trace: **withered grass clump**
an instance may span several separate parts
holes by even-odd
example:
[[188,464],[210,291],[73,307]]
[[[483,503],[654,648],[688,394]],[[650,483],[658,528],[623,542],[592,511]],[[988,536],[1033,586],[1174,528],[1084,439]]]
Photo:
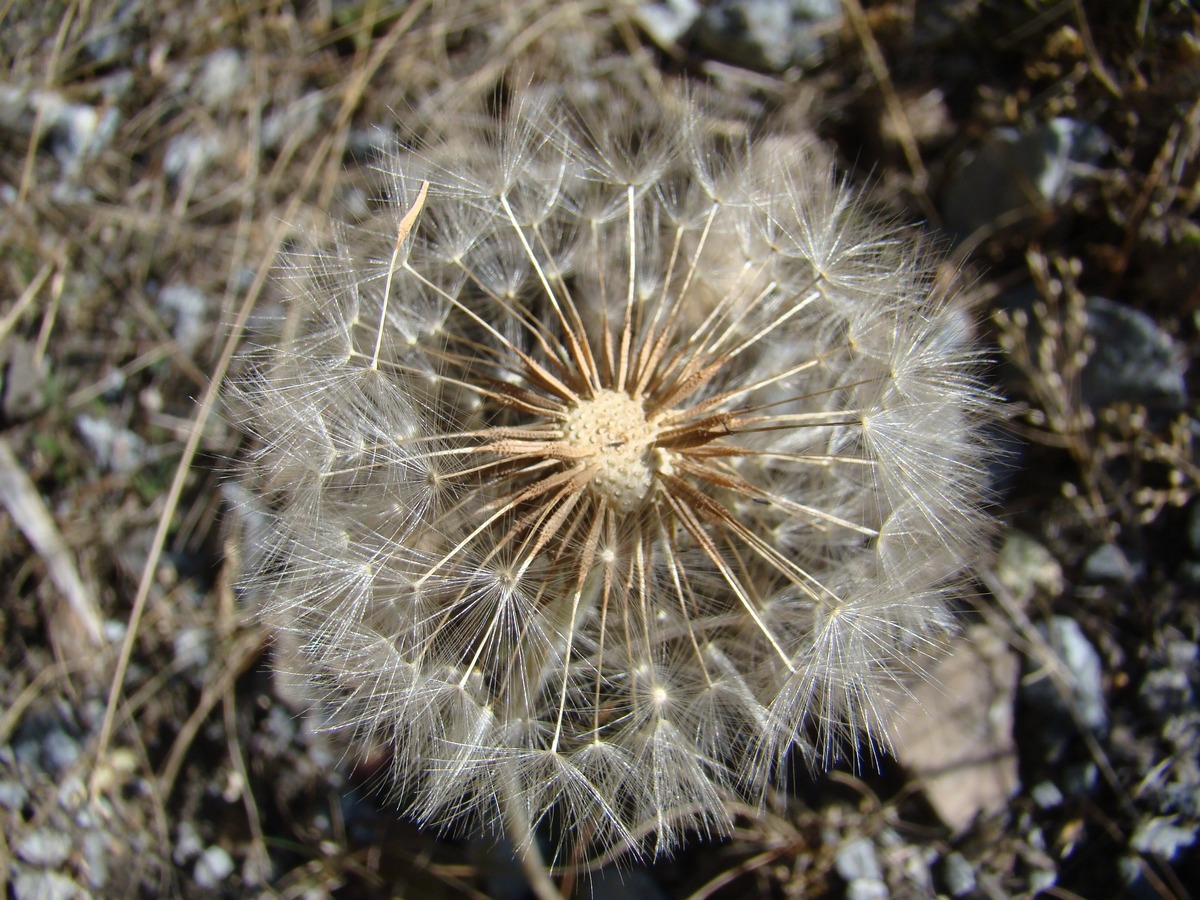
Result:
[[601,850],[628,844],[656,854],[676,845],[685,829],[727,832],[731,797],[759,804],[793,746],[817,765],[885,743],[888,708],[950,627],[947,608],[989,530],[981,505],[986,450],[978,429],[994,404],[977,379],[978,360],[962,305],[936,289],[928,248],[874,220],[807,140],[758,144],[733,138],[691,102],[653,122],[565,110],[527,90],[494,122],[464,125],[436,146],[398,152],[384,164],[392,186],[386,210],[320,252],[293,260],[291,288],[297,330],[239,389],[245,427],[261,441],[251,475],[273,519],[254,586],[297,652],[282,665],[306,677],[334,727],[392,747],[395,791],[414,817],[436,823],[505,819],[532,826],[553,815],[578,844]]

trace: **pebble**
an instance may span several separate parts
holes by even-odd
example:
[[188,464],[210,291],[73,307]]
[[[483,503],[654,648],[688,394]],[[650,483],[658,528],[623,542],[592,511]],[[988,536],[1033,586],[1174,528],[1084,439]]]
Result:
[[66,862],[71,850],[71,840],[69,836],[61,832],[45,828],[33,830],[20,840],[16,847],[17,855],[27,863],[48,868],[57,868]]
[[235,866],[233,860],[225,850],[218,846],[210,846],[201,855],[195,865],[193,872],[193,879],[200,888],[208,890],[213,890],[219,887],[226,878],[233,873]]
[[974,870],[970,863],[961,853],[953,852],[947,855],[943,863],[942,872],[946,887],[952,897],[961,897],[971,893],[976,889],[977,884]]
[[697,44],[712,57],[742,67],[764,71],[782,71],[794,65],[814,65],[824,53],[824,33],[834,31],[840,21],[841,9],[839,0],[719,0],[705,6],[695,26],[694,32]]
[[43,137],[43,147],[53,154],[61,169],[62,179],[54,187],[51,195],[56,202],[84,202],[92,198],[92,192],[79,184],[85,163],[94,158],[110,144],[120,122],[120,116],[115,105],[101,107],[69,102],[55,91],[33,91],[0,84],[0,125],[19,134],[32,135],[34,125],[40,121]]
[[666,900],[666,895],[650,873],[643,869],[632,869],[609,866],[599,870],[591,877],[585,880],[586,886],[579,894],[587,900]]
[[28,793],[25,787],[20,782],[12,780],[2,780],[0,784],[0,806],[11,812],[15,812],[22,808],[28,799]]
[[82,752],[82,747],[75,738],[62,729],[51,713],[43,716],[28,717],[22,725],[14,746],[17,758],[21,764],[34,771],[43,771],[55,778],[76,763]]
[[1161,816],[1148,819],[1140,823],[1130,839],[1130,845],[1140,852],[1157,855],[1166,860],[1173,860],[1181,848],[1190,847],[1196,843],[1197,835],[1197,827],[1195,823],[1179,822],[1176,816]]
[[9,885],[15,900],[78,900],[90,896],[73,880],[67,876],[57,872],[34,869],[14,865],[11,870],[14,876]]
[[83,856],[86,866],[89,885],[94,889],[101,889],[107,884],[109,876],[109,863],[112,856],[112,849],[103,833],[95,830],[86,832],[82,839]]
[[852,900],[885,900],[890,894],[882,879],[882,872],[878,861],[874,844],[864,836],[846,841],[839,849],[835,859],[835,867],[838,874],[846,883],[846,897]]
[[1085,580],[1094,584],[1131,584],[1141,579],[1145,573],[1145,566],[1138,561],[1132,561],[1120,547],[1108,543],[1097,548],[1084,560],[1082,573]]
[[1153,319],[1141,312],[1103,297],[1093,296],[1086,301],[1086,330],[1095,345],[1081,376],[1080,388],[1083,402],[1094,409],[1120,402],[1136,403],[1158,411],[1179,412],[1187,403],[1185,380],[1186,360],[1172,338],[1160,329]]
[[186,353],[191,354],[196,350],[207,334],[206,316],[209,305],[206,295],[198,289],[188,285],[173,284],[162,287],[156,298],[156,309],[171,325],[172,334],[178,346]]
[[954,168],[941,198],[941,207],[947,227],[961,239],[980,229],[1000,224],[1016,224],[1005,220],[1022,211],[1032,212],[1031,203],[1045,208],[1061,204],[1077,186],[1084,175],[1108,150],[1109,141],[1097,127],[1087,122],[1061,117],[1025,130],[1007,127],[994,129],[984,143],[961,157]]
[[1059,787],[1049,780],[1039,782],[1033,787],[1030,793],[1033,800],[1041,809],[1052,809],[1062,804],[1065,799]]
[[634,13],[635,21],[658,46],[667,48],[677,45],[701,16],[701,7],[697,0],[654,0],[638,4]]
[[321,124],[321,114],[324,104],[324,98],[321,93],[314,91],[297,99],[274,108],[264,117],[261,132],[261,140],[264,150],[275,151],[282,147],[286,141],[304,141],[314,136]]
[[172,858],[176,865],[182,866],[199,856],[204,848],[202,839],[191,822],[185,819],[179,823],[173,849]]
[[202,63],[193,85],[196,97],[209,109],[216,111],[228,106],[238,93],[250,83],[250,74],[242,53],[233,48],[223,48],[208,55]]
[[46,357],[38,361],[35,345],[16,334],[9,334],[0,345],[0,415],[9,420],[19,420],[29,418],[42,411],[47,406],[46,385],[49,367]]
[[1017,603],[1023,606],[1038,595],[1048,598],[1056,597],[1063,592],[1064,582],[1062,567],[1049,550],[1026,533],[1013,529],[1007,532],[996,562],[996,575],[1008,589]]
[[200,136],[184,133],[171,138],[165,150],[162,163],[164,172],[171,181],[176,182],[195,178],[214,161],[226,157],[226,148],[220,138],[212,134]]
[[[1022,761],[1037,780],[1051,779],[1067,796],[1087,791],[1090,782],[1088,773],[1073,763],[1082,746],[1078,737],[1080,727],[1098,735],[1107,731],[1108,719],[1103,690],[1103,665],[1098,653],[1072,618],[1057,616],[1037,624],[1037,631],[1044,636],[1057,661],[1044,662],[1036,651],[1025,663],[1025,675],[1021,680],[1018,694],[1021,711],[1017,731]],[[1065,697],[1059,686],[1067,689]]]
[[140,468],[144,463],[147,449],[144,441],[129,429],[119,427],[104,418],[81,413],[75,420],[76,428],[98,467],[105,471],[128,475]]
[[1108,721],[1102,683],[1102,662],[1098,653],[1086,637],[1077,622],[1064,616],[1056,616],[1039,628],[1049,640],[1052,647],[1058,655],[1072,683],[1075,710],[1084,726],[1096,732],[1101,732],[1107,728]]

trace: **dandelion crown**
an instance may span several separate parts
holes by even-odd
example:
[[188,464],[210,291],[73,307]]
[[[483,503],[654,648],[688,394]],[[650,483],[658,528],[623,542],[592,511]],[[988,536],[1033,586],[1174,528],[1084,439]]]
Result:
[[950,627],[947,608],[987,532],[979,424],[991,414],[963,310],[936,289],[926,248],[877,221],[833,177],[818,148],[801,142],[736,141],[696,107],[651,125],[561,109],[527,91],[496,120],[384,163],[392,187],[386,210],[320,252],[292,261],[293,334],[238,388],[245,428],[259,439],[250,477],[272,516],[253,583],[293,652],[281,665],[305,677],[330,726],[390,747],[395,794],[420,821],[446,824],[518,817],[530,827],[548,819],[593,851],[628,845],[653,853],[672,848],[687,830],[728,831],[730,799],[760,803],[793,747],[815,765],[886,742],[886,712]]

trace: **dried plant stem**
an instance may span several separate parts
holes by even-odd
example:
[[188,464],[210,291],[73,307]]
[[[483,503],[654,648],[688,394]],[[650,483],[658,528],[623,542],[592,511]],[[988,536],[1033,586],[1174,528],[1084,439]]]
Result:
[[510,768],[509,777],[502,780],[501,799],[505,829],[531,889],[538,900],[563,900],[563,896],[554,882],[532,829],[527,811],[520,804],[516,781],[516,773]]

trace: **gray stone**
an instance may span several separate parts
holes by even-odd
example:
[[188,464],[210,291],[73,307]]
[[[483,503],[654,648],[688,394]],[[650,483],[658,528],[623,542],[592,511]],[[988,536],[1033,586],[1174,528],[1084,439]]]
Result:
[[666,48],[676,45],[697,21],[701,13],[701,8],[697,0],[652,0],[638,4],[634,12],[634,17],[638,24],[657,45]]
[[141,438],[128,429],[117,427],[106,419],[86,414],[76,416],[76,429],[91,452],[96,464],[103,470],[121,474],[133,473],[145,463],[146,445]]
[[72,844],[69,836],[61,832],[42,827],[31,832],[21,839],[16,847],[17,855],[27,863],[48,868],[57,868],[65,863],[70,854]]
[[600,870],[581,884],[579,893],[588,900],[665,900],[666,895],[650,873],[643,869],[632,869],[609,866]]
[[199,856],[203,849],[203,842],[191,821],[183,820],[178,826],[172,854],[172,858],[176,865],[183,865]]
[[1081,731],[1102,735],[1107,731],[1108,719],[1103,690],[1101,658],[1074,620],[1060,616],[1037,623],[1037,631],[1045,637],[1050,653],[1049,659],[1037,648],[1026,661],[1018,692],[1020,754],[1033,782],[1051,779],[1066,797],[1087,791],[1087,774],[1078,763],[1084,746],[1079,737]]
[[28,800],[28,791],[20,782],[13,780],[2,780],[0,784],[0,806],[12,812],[19,810]]
[[846,841],[839,849],[835,859],[835,867],[840,877],[848,883],[858,879],[872,880],[876,881],[881,880],[881,872],[873,842],[863,836]]
[[246,63],[241,53],[234,48],[224,48],[209,54],[204,60],[193,84],[196,97],[203,105],[212,110],[219,110],[227,106],[250,82],[250,74]]
[[1143,577],[1146,568],[1139,562],[1132,561],[1119,546],[1108,544],[1096,548],[1084,561],[1082,574],[1086,580],[1092,583],[1131,584]]
[[952,897],[962,897],[975,890],[977,884],[974,870],[969,861],[961,854],[957,852],[951,852],[945,859],[943,865],[943,877],[948,891]]
[[27,868],[23,866],[13,866],[11,871],[14,876],[10,884],[14,900],[78,900],[90,896],[73,880],[67,876],[56,872]]
[[201,855],[195,865],[193,872],[193,878],[198,886],[209,891],[218,888],[233,872],[235,868],[233,860],[225,850],[218,846],[210,846]]
[[995,128],[987,142],[962,157],[951,174],[940,201],[947,227],[961,238],[985,227],[1010,224],[1040,209],[1057,206],[1069,196],[1084,175],[1108,150],[1109,142],[1095,125],[1068,118],[1056,118],[1031,129]]
[[179,284],[173,284],[162,287],[156,298],[156,309],[170,324],[173,337],[182,351],[191,354],[196,350],[207,333],[206,319],[209,303],[205,293],[191,286]]
[[20,420],[34,416],[45,408],[47,402],[45,388],[48,367],[46,358],[37,361],[35,344],[16,335],[9,335],[0,345],[0,400],[4,417],[11,420]]
[[[1095,732],[1102,732],[1107,728],[1108,720],[1103,691],[1101,658],[1080,627],[1074,620],[1063,616],[1058,616],[1038,625],[1039,629],[1046,637],[1062,665],[1062,671],[1069,681],[1072,689],[1070,702],[1081,725]],[[1056,702],[1060,705],[1064,702],[1060,699]]]
[[1178,823],[1176,816],[1151,818],[1140,823],[1130,840],[1131,845],[1140,852],[1154,854],[1168,861],[1173,859],[1180,848],[1190,847],[1197,842],[1197,826],[1193,823]]
[[869,879],[857,879],[847,884],[845,896],[848,900],[888,900],[890,893],[886,885],[881,881]]
[[824,52],[824,34],[835,29],[840,21],[841,8],[837,0],[719,0],[704,9],[695,27],[696,43],[714,58],[749,68],[767,71],[781,71],[791,66],[815,63]]
[[98,831],[90,831],[83,836],[82,841],[83,856],[86,863],[86,873],[90,887],[97,890],[103,888],[107,883],[109,875],[109,863],[113,853],[103,833]]
[[220,138],[212,134],[199,136],[187,133],[177,135],[169,140],[163,158],[163,170],[169,179],[176,182],[194,179],[214,161],[224,155],[225,147]]
[[1062,791],[1052,781],[1046,780],[1038,783],[1031,789],[1031,797],[1040,809],[1050,809],[1059,806],[1065,800]]
[[264,117],[261,132],[262,145],[265,150],[272,151],[278,150],[288,141],[304,141],[313,137],[322,123],[321,114],[324,104],[324,97],[318,92],[314,91],[297,99],[274,108]]
[[1138,403],[1153,409],[1175,412],[1183,408],[1188,399],[1184,379],[1185,359],[1172,340],[1151,318],[1143,313],[1102,297],[1089,297],[1086,306],[1087,320],[1086,329],[1095,345],[1081,376],[1082,399],[1089,407],[1098,408],[1118,402]]
[[1160,721],[1187,711],[1193,708],[1194,694],[1189,674],[1178,666],[1150,670],[1144,677],[1139,689],[1139,697],[1144,705],[1156,715]]
[[1008,589],[1017,603],[1023,606],[1038,595],[1048,598],[1056,597],[1062,593],[1064,582],[1062,567],[1050,551],[1026,533],[1013,529],[1007,532],[996,562],[996,572],[999,579]]

